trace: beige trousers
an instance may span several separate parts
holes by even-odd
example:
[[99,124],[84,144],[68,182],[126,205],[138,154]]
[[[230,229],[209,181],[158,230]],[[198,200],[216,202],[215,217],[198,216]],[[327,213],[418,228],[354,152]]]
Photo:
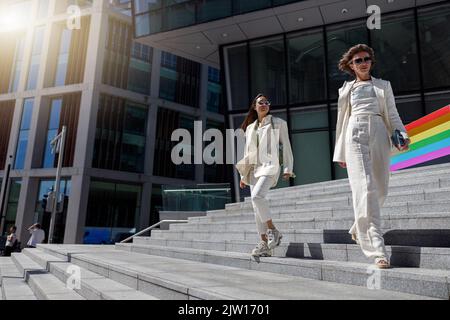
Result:
[[268,176],[254,177],[254,171],[251,175],[251,183],[250,187],[251,191],[251,197],[252,203],[254,210],[255,216],[255,220],[259,236],[260,235],[265,235],[268,229],[267,221],[272,220],[269,206],[269,202],[266,198],[267,193],[271,188],[278,176]]
[[388,133],[382,117],[375,115],[352,115],[350,118],[346,136],[346,152],[347,170],[353,197],[353,205],[355,218],[355,222],[349,232],[356,235],[363,252],[368,258],[373,258],[382,257],[389,259],[387,255],[381,229],[380,211],[387,196],[390,172],[390,141]]

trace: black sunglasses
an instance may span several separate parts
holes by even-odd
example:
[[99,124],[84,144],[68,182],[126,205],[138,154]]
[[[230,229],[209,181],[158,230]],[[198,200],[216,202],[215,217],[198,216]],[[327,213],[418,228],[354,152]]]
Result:
[[372,61],[372,58],[370,57],[366,57],[364,58],[358,58],[352,61],[352,63],[356,63],[354,64],[359,65],[363,63],[363,62],[367,62]]

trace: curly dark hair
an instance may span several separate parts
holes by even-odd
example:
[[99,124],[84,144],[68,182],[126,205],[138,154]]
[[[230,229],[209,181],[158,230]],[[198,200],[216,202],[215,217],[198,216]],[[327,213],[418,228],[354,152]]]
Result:
[[352,47],[345,53],[343,55],[340,61],[338,66],[340,70],[349,74],[353,76],[355,76],[355,72],[351,69],[350,64],[351,63],[354,56],[355,55],[361,52],[365,52],[369,54],[372,60],[372,70],[376,62],[374,50],[372,48],[365,44],[359,44]]

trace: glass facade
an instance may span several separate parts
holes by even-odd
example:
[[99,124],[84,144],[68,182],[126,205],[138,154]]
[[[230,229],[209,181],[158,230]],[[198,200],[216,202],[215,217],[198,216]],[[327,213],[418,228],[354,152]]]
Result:
[[429,6],[415,10],[410,9],[382,15],[383,26],[381,30],[368,30],[365,19],[356,19],[352,21],[262,38],[222,47],[224,54],[225,75],[228,93],[228,113],[235,128],[239,127],[254,95],[259,92],[267,94],[272,103],[272,112],[286,110],[295,161],[295,172],[297,177],[292,184],[297,185],[347,177],[346,171],[335,165],[332,161],[334,149],[338,91],[345,80],[351,80],[350,76],[338,70],[338,63],[342,56],[350,47],[360,43],[365,43],[374,48],[377,62],[373,71],[373,76],[391,81],[396,99],[397,108],[404,123],[409,123],[450,103],[450,61],[447,57],[450,50],[449,32],[447,26],[450,22],[450,4]]
[[11,180],[9,188],[9,192],[6,205],[6,213],[4,226],[2,231],[2,235],[5,235],[8,231],[10,227],[15,225],[16,221],[17,210],[20,194],[21,189],[22,181],[18,179],[19,180]]
[[[35,212],[34,222],[40,223],[42,227],[45,232],[46,237],[43,243],[47,242],[48,237],[49,233],[51,216],[51,212],[46,212],[42,207],[42,201],[45,195],[54,190],[55,180],[41,180],[39,184],[39,188],[36,205]],[[61,245],[64,241],[64,237],[67,213],[69,201],[71,190],[71,181],[66,179],[61,179],[60,184],[60,193],[64,198],[63,209],[63,213],[57,213],[55,217],[54,231],[53,236],[53,242]]]
[[24,44],[24,38],[25,37],[21,36],[17,39],[16,45],[15,54],[14,64],[12,69],[13,71],[10,84],[9,92],[15,92],[17,91],[23,64]]
[[371,31],[372,46],[376,54],[376,58],[379,63],[376,64],[373,74],[377,77],[389,80],[397,93],[416,91],[420,89],[419,63],[418,60],[416,36],[414,15],[413,11],[408,11],[397,15],[386,17],[383,20],[381,29]]
[[101,95],[99,109],[97,116],[97,125],[93,161],[93,167],[103,169],[143,173],[144,169],[146,137],[147,127],[148,106],[135,103],[116,97]]
[[287,42],[289,57],[290,101],[293,103],[302,103],[318,101],[322,101],[325,96],[326,88],[325,59],[323,40],[323,34],[321,30],[313,30],[315,31],[305,32],[298,34],[289,35]]
[[172,54],[167,52],[162,52],[160,78],[160,87],[159,98],[198,108],[199,103],[200,85],[200,78],[201,64]]
[[51,104],[50,113],[48,124],[47,133],[47,138],[44,155],[43,164],[43,168],[53,168],[55,160],[56,155],[52,151],[51,141],[58,135],[60,126],[60,122],[62,106],[62,99],[54,99]]
[[29,133],[31,124],[31,120],[33,112],[34,99],[26,99],[24,102],[22,115],[20,127],[19,136],[16,151],[16,155],[15,160],[14,169],[19,170],[24,169],[26,155],[28,143]]
[[[196,166],[192,164],[183,164],[175,165],[172,161],[171,154],[174,147],[180,143],[176,141],[171,141],[172,132],[173,132],[177,129],[185,129],[190,132],[190,136],[194,138],[194,121],[196,121],[195,117],[189,115],[163,108],[159,108],[158,111],[157,125],[154,156],[154,170],[153,174],[157,176],[191,180],[195,179]],[[188,155],[191,163],[194,161],[193,154],[194,142],[192,138],[190,152]],[[186,145],[185,151],[188,152]]]
[[61,34],[60,47],[59,54],[57,60],[57,65],[55,77],[55,81],[54,86],[61,86],[65,85],[68,66],[69,60],[70,50],[72,35],[72,30],[64,28]]
[[90,186],[86,221],[85,225],[84,244],[109,244],[119,242],[136,232],[139,223],[141,200],[141,186],[137,185],[104,181],[100,181],[92,180]]
[[136,33],[136,37],[167,31],[206,22],[246,13],[278,6],[298,1],[300,0],[203,0],[201,1],[195,0],[133,0],[134,4],[133,16],[135,17]]
[[425,89],[430,89],[450,86],[450,61],[449,57],[450,28],[448,27],[450,22],[450,5],[435,8],[418,10],[418,20],[420,43],[420,48],[422,56],[422,68],[424,85]]
[[38,79],[40,62],[44,36],[45,31],[45,27],[43,26],[35,29],[33,43],[31,60],[30,64],[28,77],[26,89],[28,90],[32,90],[36,89]]
[[213,112],[218,113],[222,113],[221,106],[221,100],[222,88],[220,82],[220,72],[217,68],[208,67],[208,79],[207,106],[207,110]]
[[283,38],[279,37],[250,42],[250,58],[251,71],[250,75],[252,80],[251,83],[251,97],[255,96],[259,93],[264,93],[270,96],[270,98],[273,104],[280,105],[285,104],[287,100],[286,91],[286,75],[285,52]]
[[147,95],[150,95],[151,75],[153,53],[153,49],[149,46],[143,45],[137,42],[133,42],[132,47],[130,60],[128,72],[128,90]]

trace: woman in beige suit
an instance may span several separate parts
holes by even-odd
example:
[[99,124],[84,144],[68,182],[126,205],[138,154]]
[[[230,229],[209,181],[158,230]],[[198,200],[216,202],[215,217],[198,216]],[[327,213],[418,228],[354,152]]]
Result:
[[398,150],[408,149],[410,142],[405,128],[397,112],[392,88],[390,82],[372,77],[371,71],[375,62],[374,50],[363,43],[349,49],[343,56],[339,65],[340,70],[355,76],[355,81],[345,82],[339,91],[338,110],[338,116],[336,130],[336,143],[333,161],[339,163],[340,167],[347,168],[348,175],[353,197],[353,205],[355,217],[355,222],[350,230],[353,240],[359,243],[364,254],[369,258],[375,259],[375,264],[380,268],[390,268],[390,263],[386,251],[380,225],[380,210],[387,196],[390,171],[391,136],[397,128],[407,143]]
[[270,114],[270,103],[266,96],[262,94],[258,94],[253,101],[250,107],[248,114],[241,127],[245,131],[246,143],[244,155],[244,159],[249,159],[253,166],[246,176],[241,176],[240,188],[244,188],[249,184],[251,188],[251,197],[255,215],[256,224],[261,240],[252,252],[252,256],[271,256],[271,250],[280,244],[282,235],[276,228],[270,215],[269,202],[265,197],[270,188],[275,187],[277,184],[281,169],[279,157],[280,142],[283,147],[282,154],[284,164],[283,179],[288,181],[290,177],[296,177],[293,173],[293,155],[289,138],[287,122]]

